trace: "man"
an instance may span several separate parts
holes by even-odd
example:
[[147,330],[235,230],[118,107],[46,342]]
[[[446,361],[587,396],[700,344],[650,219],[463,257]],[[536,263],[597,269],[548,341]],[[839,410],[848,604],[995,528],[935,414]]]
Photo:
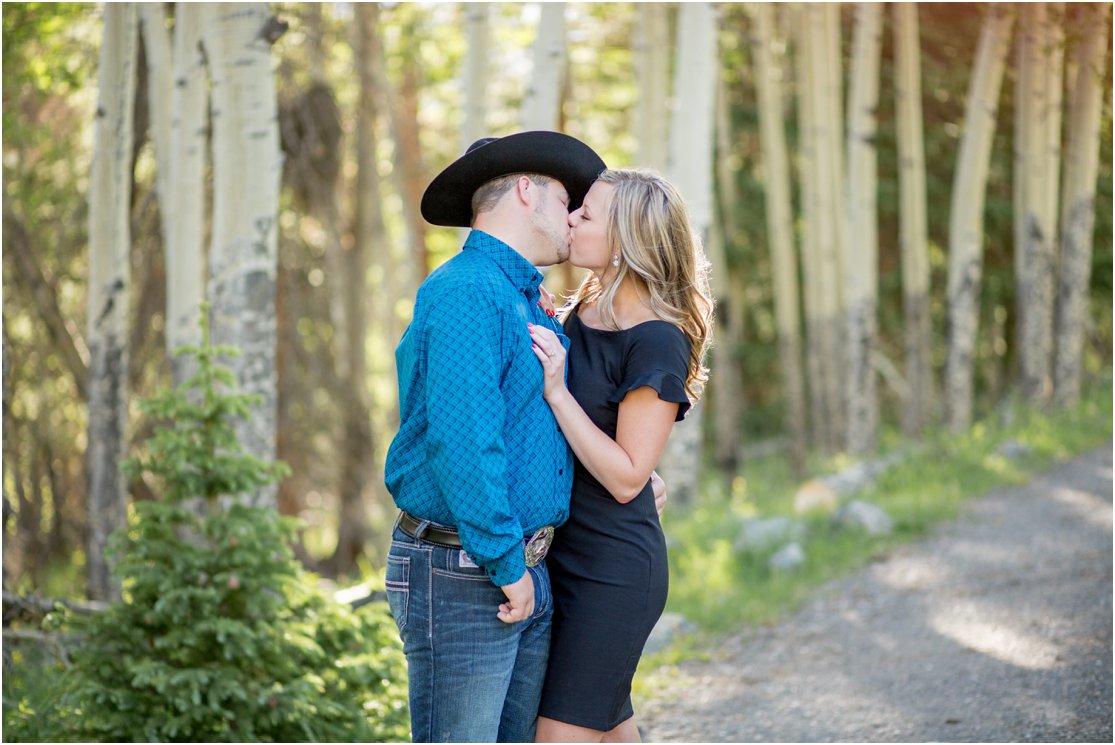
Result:
[[560,326],[539,305],[540,267],[562,262],[569,256],[569,217],[606,164],[587,145],[556,132],[527,132],[477,142],[433,180],[422,198],[421,213],[433,225],[473,227],[461,252],[430,275],[418,291],[413,320],[396,350],[402,423],[386,459],[386,484],[401,512],[388,558],[387,593],[408,660],[413,741],[531,742],[548,654],[552,604],[544,557],[554,528],[568,517],[573,458],[542,395],[542,370],[533,354],[527,323],[545,326],[560,334]]

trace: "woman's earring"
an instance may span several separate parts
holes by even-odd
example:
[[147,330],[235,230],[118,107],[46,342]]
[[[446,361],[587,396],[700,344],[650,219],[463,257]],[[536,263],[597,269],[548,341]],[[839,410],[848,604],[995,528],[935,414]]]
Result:
[[620,259],[618,254],[613,256],[612,263],[613,267],[614,267],[618,268],[620,263]]

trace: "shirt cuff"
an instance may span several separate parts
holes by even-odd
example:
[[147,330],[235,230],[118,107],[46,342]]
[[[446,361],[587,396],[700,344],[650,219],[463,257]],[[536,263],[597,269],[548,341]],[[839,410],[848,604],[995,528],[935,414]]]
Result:
[[515,544],[514,548],[488,564],[484,567],[493,583],[500,587],[514,583],[522,577],[526,570],[525,561],[522,544]]

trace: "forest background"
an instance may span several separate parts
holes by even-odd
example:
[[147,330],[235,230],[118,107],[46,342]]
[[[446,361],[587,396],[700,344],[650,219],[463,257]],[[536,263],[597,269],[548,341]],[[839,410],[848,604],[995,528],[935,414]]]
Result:
[[[571,3],[567,4],[279,4],[253,6],[271,67],[245,87],[272,84],[279,168],[217,145],[215,127],[202,126],[202,203],[195,213],[167,195],[170,94],[181,63],[174,5],[141,5],[134,12],[134,88],[124,83],[131,140],[116,156],[126,178],[126,223],[107,241],[117,248],[106,275],[93,222],[97,108],[105,103],[107,10],[93,4],[3,4],[3,398],[4,590],[53,597],[111,596],[92,579],[105,532],[90,524],[97,477],[90,445],[105,443],[89,413],[98,393],[94,276],[125,276],[128,289],[119,342],[127,351],[123,436],[113,464],[140,448],[159,423],[134,403],[177,380],[171,356],[181,324],[169,320],[183,264],[171,265],[171,243],[188,232],[201,250],[186,265],[217,304],[220,275],[220,172],[236,172],[253,200],[274,190],[276,219],[272,309],[274,378],[259,452],[285,461],[292,471],[265,500],[305,523],[294,548],[303,565],[336,581],[355,582],[380,572],[395,511],[382,483],[382,463],[399,419],[392,357],[420,280],[459,249],[460,233],[423,224],[417,202],[428,180],[477,137],[540,128],[563,130],[595,146],[610,166],[654,166],[676,181],[691,202],[713,264],[719,321],[707,401],[673,441],[664,466],[676,509],[692,508],[710,484],[736,484],[762,456],[781,459],[802,479],[841,456],[870,458],[943,428],[960,433],[1016,397],[1042,409],[1073,403],[1079,390],[1110,389],[1112,346],[1112,91],[1109,5],[1037,3],[1041,13],[1007,4],[800,5]],[[1083,145],[1096,148],[1084,197],[1090,216],[1083,276],[1066,277],[1065,242]],[[993,103],[981,157],[966,107],[976,94]],[[1076,136],[1079,101],[1098,94],[1089,143]],[[160,497],[143,478],[121,482],[129,504]],[[563,266],[548,273],[547,286],[559,294],[576,286],[577,273]],[[965,269],[955,263],[974,251],[980,261],[962,314]],[[1059,380],[1055,355],[1079,346],[1078,367]],[[222,340],[247,348],[257,340],[243,327]],[[195,33],[218,33],[225,20],[210,14]],[[215,58],[193,55],[189,75],[202,75]],[[924,170],[911,178],[903,172],[920,146]],[[901,124],[910,100],[918,102],[917,128]],[[1074,292],[1085,300],[1075,312],[1057,304]],[[979,204],[970,226],[958,224],[960,211]],[[1034,70],[1057,70],[1043,89]]]

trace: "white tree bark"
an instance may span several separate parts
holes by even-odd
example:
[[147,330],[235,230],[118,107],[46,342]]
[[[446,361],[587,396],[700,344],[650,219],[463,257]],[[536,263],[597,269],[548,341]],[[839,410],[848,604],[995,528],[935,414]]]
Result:
[[657,3],[637,3],[636,8],[636,23],[633,36],[633,50],[637,95],[633,111],[632,130],[635,134],[637,143],[637,162],[642,166],[665,172],[667,165],[668,124],[667,95],[669,88],[669,55],[665,52],[671,47],[666,4]]
[[971,423],[974,356],[979,317],[979,297],[982,269],[983,212],[992,141],[1003,74],[1013,20],[1012,9],[1004,5],[990,5],[987,10],[978,46],[975,67],[967,98],[964,127],[952,194],[949,231],[948,311],[949,333],[945,380],[946,422],[953,431],[965,430]]
[[894,4],[894,24],[897,136],[901,208],[899,242],[901,246],[905,325],[906,370],[908,396],[903,405],[903,427],[908,436],[919,436],[934,406],[931,348],[932,331],[929,305],[930,275],[927,240],[926,172],[922,123],[921,80],[917,5],[912,3]]
[[765,185],[765,208],[775,289],[775,314],[779,340],[779,352],[786,399],[784,426],[790,438],[792,458],[797,469],[803,468],[806,449],[804,384],[802,373],[802,347],[800,331],[798,264],[794,246],[789,162],[783,120],[782,67],[776,63],[772,49],[775,39],[771,5],[753,2],[749,7],[755,28],[750,38],[758,98],[762,169]]
[[112,578],[105,550],[111,532],[126,525],[127,483],[119,468],[128,447],[128,316],[130,300],[130,210],[133,125],[137,56],[137,15],[134,3],[104,5],[104,30],[99,62],[98,103],[94,126],[94,151],[89,188],[89,244],[88,341],[90,360],[87,462],[88,478],[87,588],[92,599],[105,600],[120,597],[119,583]]
[[1015,135],[1023,141],[1022,168],[1015,178],[1022,177],[1021,193],[1022,202],[1014,207],[1022,212],[1022,242],[1016,249],[1016,272],[1018,325],[1018,347],[1023,393],[1030,401],[1041,404],[1048,400],[1051,384],[1053,301],[1054,275],[1054,225],[1051,221],[1047,181],[1056,179],[1056,173],[1048,173],[1049,115],[1048,68],[1051,63],[1047,29],[1048,17],[1046,3],[1031,3],[1020,6],[1020,56],[1022,84],[1018,92],[1022,97],[1022,131]]
[[1054,404],[1061,406],[1071,405],[1078,400],[1081,383],[1084,341],[1088,317],[1096,186],[1107,52],[1110,4],[1092,3],[1084,13],[1082,36],[1076,55],[1075,76],[1070,82],[1072,88],[1064,164],[1061,244],[1056,313],[1054,373]]
[[177,386],[192,375],[192,358],[172,356],[175,350],[185,345],[197,345],[201,343],[200,314],[205,297],[204,284],[204,173],[208,144],[206,61],[200,45],[208,5],[197,3],[177,3],[176,8],[174,34],[174,68],[171,105],[170,145],[165,170],[172,175],[168,189],[170,208],[164,214],[164,224],[170,229],[165,238],[167,265],[167,316],[166,339],[173,381]]
[[[707,246],[712,213],[713,153],[713,124],[715,120],[715,85],[717,78],[718,49],[716,11],[710,3],[689,3],[679,7],[677,55],[673,88],[678,107],[671,113],[668,174],[687,202],[694,228]],[[701,447],[702,406],[698,404],[689,413],[684,421],[675,425],[659,469],[679,503],[692,503],[697,495]],[[713,273],[727,271],[723,264],[711,259]]]
[[164,251],[168,241],[168,236],[173,227],[173,208],[171,198],[171,124],[173,64],[169,34],[166,25],[166,15],[163,3],[139,3],[138,10],[142,29],[147,71],[147,92],[150,115],[150,127],[156,162],[156,190],[159,202],[160,218]]
[[852,80],[848,110],[846,216],[850,240],[846,241],[843,282],[847,340],[845,345],[847,365],[845,384],[846,415],[845,446],[848,451],[859,454],[872,452],[877,445],[878,409],[875,372],[872,363],[876,338],[878,237],[877,232],[877,155],[874,143],[877,131],[876,112],[879,98],[879,80],[882,39],[882,4],[859,3],[856,7],[856,22],[853,46]]
[[463,109],[464,113],[460,151],[464,153],[468,146],[477,140],[485,136],[487,132],[485,124],[488,82],[489,78],[490,34],[489,3],[470,3],[464,7],[466,39],[466,53],[463,77]]
[[842,269],[841,250],[844,227],[842,164],[840,69],[838,50],[838,16],[828,6],[806,6],[806,15],[809,51],[812,126],[817,187],[815,191],[817,226],[813,233],[815,266],[810,270],[817,272],[817,341],[823,367],[815,388],[820,394],[813,407],[824,423],[818,431],[826,437],[822,442],[826,450],[838,449],[843,428],[843,394],[844,364],[833,364],[833,360],[842,360]]
[[[238,425],[237,433],[248,452],[267,461],[276,457],[276,331],[275,294],[278,252],[278,202],[282,163],[278,136],[276,94],[271,62],[271,42],[265,33],[271,19],[266,3],[217,5],[204,35],[212,77],[214,184],[213,238],[210,253],[210,289],[213,343],[237,346],[242,354],[230,361],[241,390],[262,397],[249,418]],[[241,496],[254,505],[274,505],[274,486]]]
[[523,101],[521,121],[523,130],[557,130],[559,124],[563,79],[566,67],[566,57],[564,3],[547,3],[542,5],[537,34],[533,49],[533,67],[530,81]]
[[822,280],[819,245],[821,228],[821,170],[819,162],[815,107],[816,99],[813,58],[817,51],[814,46],[814,17],[818,12],[815,6],[799,5],[792,9],[794,33],[798,131],[799,135],[799,179],[803,220],[801,249],[803,290],[806,321],[806,343],[805,348],[811,419],[810,431],[814,445],[830,447],[833,435],[828,419],[825,398],[828,387],[825,378],[829,358],[825,358],[823,305],[820,301]]

